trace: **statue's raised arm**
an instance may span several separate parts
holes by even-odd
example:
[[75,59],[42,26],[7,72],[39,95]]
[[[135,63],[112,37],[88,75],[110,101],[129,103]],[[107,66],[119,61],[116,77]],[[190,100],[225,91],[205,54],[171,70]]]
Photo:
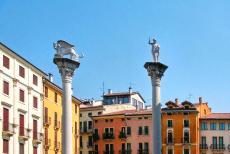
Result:
[[149,38],[149,43],[152,47],[152,53],[154,62],[159,62],[160,49],[160,45],[156,43],[158,42],[154,39],[153,38],[152,43],[150,39]]

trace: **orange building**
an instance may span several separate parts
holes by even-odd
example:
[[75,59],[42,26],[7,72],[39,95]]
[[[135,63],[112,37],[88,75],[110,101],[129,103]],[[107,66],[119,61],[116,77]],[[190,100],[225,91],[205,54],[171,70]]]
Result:
[[93,134],[94,142],[94,153],[97,154],[152,154],[151,143],[151,135],[152,131],[151,118],[151,110],[124,110],[122,111],[114,112],[93,117],[94,123],[94,136]]
[[200,97],[199,102],[200,103],[192,104],[191,102],[185,101],[180,104],[176,98],[175,102],[170,101],[166,103],[166,107],[162,109],[162,154],[199,154],[199,118],[203,116],[207,115],[211,113],[211,109],[208,107],[207,103],[203,102],[201,98]]

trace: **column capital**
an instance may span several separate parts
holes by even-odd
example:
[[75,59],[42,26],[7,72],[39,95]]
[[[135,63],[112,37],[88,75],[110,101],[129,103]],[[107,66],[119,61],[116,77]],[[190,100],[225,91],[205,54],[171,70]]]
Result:
[[74,74],[75,69],[79,67],[80,63],[77,61],[72,60],[67,58],[54,58],[53,62],[57,65],[60,73],[63,79],[73,80],[72,79],[72,77]]
[[147,70],[148,71],[148,75],[152,77],[151,78],[157,79],[161,79],[164,74],[164,73],[168,67],[168,66],[165,65],[159,62],[146,62],[144,66]]

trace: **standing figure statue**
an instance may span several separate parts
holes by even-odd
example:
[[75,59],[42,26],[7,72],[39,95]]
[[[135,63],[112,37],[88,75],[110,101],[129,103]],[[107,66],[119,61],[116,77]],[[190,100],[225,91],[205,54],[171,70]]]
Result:
[[76,50],[74,46],[74,45],[68,43],[68,42],[61,40],[59,40],[55,43],[53,43],[54,48],[56,51],[57,52],[56,55],[57,56],[61,58],[62,58],[66,55],[70,55],[70,59],[73,60],[79,61],[79,58],[82,58],[83,56],[82,54],[81,56],[74,51]]
[[149,43],[152,47],[152,53],[154,62],[159,62],[160,49],[160,45],[156,43],[158,42],[154,39],[153,38],[152,43],[150,39],[149,38]]

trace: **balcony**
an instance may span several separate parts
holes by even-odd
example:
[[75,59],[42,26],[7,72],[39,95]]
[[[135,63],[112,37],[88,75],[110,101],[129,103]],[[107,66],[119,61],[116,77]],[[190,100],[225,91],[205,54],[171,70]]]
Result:
[[174,143],[174,138],[165,138],[165,143],[168,145],[173,145]]
[[100,138],[99,134],[98,133],[94,133],[93,136],[93,141],[95,142],[99,140]]
[[24,141],[28,140],[29,136],[29,130],[24,128],[24,127],[19,126],[19,139],[20,141]]
[[60,121],[55,121],[54,124],[54,129],[56,130],[60,129],[61,124]]
[[132,150],[121,150],[120,149],[119,154],[132,154]]
[[114,151],[112,150],[110,151],[104,151],[104,154],[114,154]]
[[56,142],[58,141],[54,142],[54,149],[56,152],[60,150],[60,142]]
[[149,154],[149,150],[139,149],[138,152],[138,154]]
[[122,139],[126,139],[127,137],[125,132],[121,131],[119,135],[119,138]]
[[49,147],[51,146],[51,139],[45,139],[44,146],[44,147],[46,150],[50,148]]
[[43,133],[33,132],[33,145],[37,145],[41,143],[43,139]]
[[200,144],[200,150],[208,150],[208,145],[206,144]]
[[189,137],[185,137],[183,138],[182,139],[182,143],[185,144],[190,144],[190,138]]
[[84,128],[80,128],[80,132],[83,134],[84,133],[92,133],[93,132],[92,128],[90,129],[86,128],[88,127],[82,127]]
[[114,139],[114,134],[112,133],[103,133],[103,139],[105,140],[109,140]]
[[49,127],[51,124],[51,117],[45,116],[44,121],[44,125],[45,127]]
[[3,137],[7,137],[5,138],[11,137],[14,133],[14,124],[7,123],[3,123],[3,127],[2,132]]
[[210,148],[214,151],[222,151],[226,149],[225,145],[223,144],[211,144],[211,147]]

